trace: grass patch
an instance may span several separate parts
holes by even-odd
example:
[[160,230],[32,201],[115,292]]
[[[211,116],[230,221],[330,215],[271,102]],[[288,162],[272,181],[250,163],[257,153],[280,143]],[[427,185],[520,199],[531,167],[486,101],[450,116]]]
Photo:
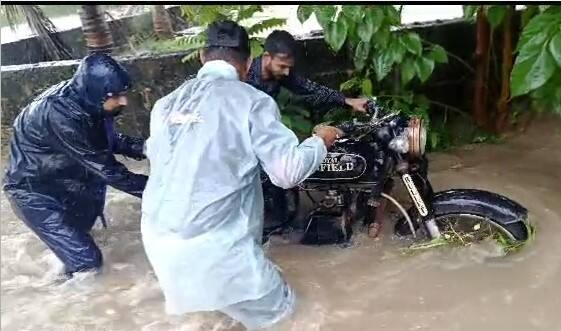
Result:
[[457,231],[454,227],[445,227],[441,232],[442,237],[432,240],[413,244],[408,247],[400,249],[402,254],[409,255],[431,249],[442,247],[468,247],[484,240],[491,240],[495,241],[506,255],[516,253],[531,242],[535,240],[536,232],[536,228],[531,224],[526,224],[528,235],[528,239],[524,241],[511,241],[506,235],[492,227],[490,224],[484,224],[478,223],[473,226],[474,232]]

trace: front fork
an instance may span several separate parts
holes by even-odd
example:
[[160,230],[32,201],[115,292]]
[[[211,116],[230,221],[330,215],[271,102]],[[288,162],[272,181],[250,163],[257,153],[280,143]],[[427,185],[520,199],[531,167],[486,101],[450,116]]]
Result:
[[433,202],[433,191],[427,175],[428,171],[428,162],[425,156],[422,159],[414,163],[410,163],[404,160],[399,161],[396,169],[413,202],[420,217],[421,223],[425,225],[430,237],[434,239],[440,238],[441,234],[434,218]]

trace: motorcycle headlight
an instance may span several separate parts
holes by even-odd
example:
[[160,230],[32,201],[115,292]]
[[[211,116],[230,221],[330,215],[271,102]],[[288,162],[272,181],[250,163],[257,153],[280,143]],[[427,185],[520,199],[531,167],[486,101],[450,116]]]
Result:
[[425,152],[426,143],[427,137],[427,132],[426,127],[422,123],[422,119],[415,117],[410,119],[407,131],[408,135],[409,152],[412,157],[421,157]]

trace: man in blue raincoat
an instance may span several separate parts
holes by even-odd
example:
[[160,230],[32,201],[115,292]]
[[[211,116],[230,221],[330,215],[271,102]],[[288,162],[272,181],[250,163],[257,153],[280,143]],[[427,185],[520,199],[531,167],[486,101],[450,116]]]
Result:
[[149,138],[146,145],[147,156],[150,162],[150,177],[143,196],[141,229],[144,247],[165,296],[167,312],[171,314],[218,310],[241,322],[249,329],[266,328],[289,316],[294,307],[294,294],[275,265],[266,257],[261,246],[263,223],[263,195],[261,190],[260,169],[264,169],[275,185],[285,188],[296,186],[317,169],[339,133],[334,127],[321,127],[314,136],[300,143],[295,134],[282,124],[276,102],[268,95],[243,82],[250,64],[248,33],[233,21],[212,23],[207,30],[207,45],[201,54],[202,67],[195,78],[189,80],[170,94],[157,101],[151,113]]
[[120,154],[137,159],[144,158],[143,151],[144,141],[117,133],[113,128],[113,119],[127,103],[126,91],[130,88],[130,79],[126,70],[107,54],[92,54],[83,59],[73,77],[48,89],[29,104],[17,117],[13,125],[13,134],[10,144],[10,161],[6,171],[3,188],[16,214],[54,253],[64,263],[66,275],[70,276],[75,272],[99,269],[102,264],[102,254],[89,232],[99,216],[104,222],[103,211],[107,184],[140,198],[147,180],[146,176],[132,173],[122,164],[115,159],[114,154]]

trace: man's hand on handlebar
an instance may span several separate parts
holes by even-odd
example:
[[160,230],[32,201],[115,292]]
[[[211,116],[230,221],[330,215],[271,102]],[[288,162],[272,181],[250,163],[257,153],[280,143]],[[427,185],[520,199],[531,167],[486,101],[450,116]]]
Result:
[[367,112],[367,105],[368,99],[364,98],[347,98],[346,97],[345,102],[348,106],[352,107],[353,111],[365,113]]
[[337,128],[332,126],[319,125],[315,127],[313,131],[315,135],[323,139],[325,144],[328,149],[332,147],[335,141],[335,140],[340,138],[344,135],[343,131]]

